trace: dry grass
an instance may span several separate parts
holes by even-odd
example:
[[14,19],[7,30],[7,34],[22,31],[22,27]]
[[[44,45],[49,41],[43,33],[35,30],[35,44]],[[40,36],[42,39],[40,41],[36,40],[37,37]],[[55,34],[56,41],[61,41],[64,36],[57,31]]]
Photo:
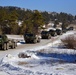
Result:
[[76,36],[72,34],[73,35],[69,35],[64,38],[66,39],[61,39],[62,42],[67,48],[72,49],[76,49]]
[[24,65],[29,64],[27,62],[23,62],[20,61],[19,60],[18,65]]
[[18,64],[20,66],[28,67],[32,68],[33,67],[37,67],[39,65],[33,65],[28,62],[23,61],[19,61]]

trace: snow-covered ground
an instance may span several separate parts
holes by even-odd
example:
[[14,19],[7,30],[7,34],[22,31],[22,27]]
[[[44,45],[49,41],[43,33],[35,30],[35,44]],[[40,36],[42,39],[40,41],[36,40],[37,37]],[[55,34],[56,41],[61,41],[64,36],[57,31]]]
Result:
[[[1,59],[0,64],[0,71],[4,71],[5,72],[9,75],[76,75],[76,50],[71,49],[67,49],[58,45],[62,44],[61,43],[60,39],[67,36],[67,35],[74,34],[76,33],[76,32],[68,32],[66,33],[61,36],[56,40],[55,40],[51,43],[50,43],[45,46],[39,47],[41,48],[30,49],[25,51],[24,49],[23,52],[21,52],[16,55],[10,55],[12,54],[5,55],[3,59]],[[23,53],[23,58],[18,55],[22,55]],[[20,45],[20,43],[17,44]]]

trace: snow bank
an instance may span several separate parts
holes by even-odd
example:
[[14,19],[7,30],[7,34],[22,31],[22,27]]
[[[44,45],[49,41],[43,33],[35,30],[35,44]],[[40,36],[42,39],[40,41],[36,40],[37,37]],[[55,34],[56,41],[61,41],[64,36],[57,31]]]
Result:
[[[29,75],[76,75],[76,64],[63,62],[64,61],[54,58],[49,58],[45,56],[47,58],[42,57],[44,56],[39,57],[41,56],[37,56],[37,53],[32,51],[29,51],[28,54],[32,55],[33,53],[33,56],[30,56],[33,58],[27,58],[29,59],[25,58],[20,58],[10,55],[10,54],[5,56],[2,60],[0,64],[1,64],[0,67],[2,70],[3,71],[4,71],[10,75],[26,75],[24,74]],[[23,62],[27,62],[29,63],[24,63],[26,64],[22,63]],[[20,62],[23,64],[21,64],[17,63]],[[39,59],[35,58],[37,57],[41,59]]]
[[21,45],[26,43],[24,42],[26,41],[22,40],[18,42],[17,41],[17,45]]
[[69,35],[75,35],[76,33],[76,31],[69,31],[67,32],[60,37],[60,39],[63,39]]

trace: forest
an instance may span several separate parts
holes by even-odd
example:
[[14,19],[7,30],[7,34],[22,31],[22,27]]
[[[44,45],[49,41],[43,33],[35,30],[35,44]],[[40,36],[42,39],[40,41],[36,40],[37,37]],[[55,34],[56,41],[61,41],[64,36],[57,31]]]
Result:
[[[1,6],[0,7],[0,34],[3,34],[1,33],[6,34],[23,34],[28,32],[37,33],[38,33],[39,28],[43,28],[44,23],[46,25],[51,21],[55,22],[54,23],[54,27],[56,27],[56,25],[60,22],[62,22],[62,29],[64,29],[75,20],[76,20],[76,16],[62,12],[58,13],[54,12],[50,12],[50,13],[47,11],[32,10],[18,7],[10,6],[3,6],[5,7]],[[21,24],[19,24],[20,21]]]

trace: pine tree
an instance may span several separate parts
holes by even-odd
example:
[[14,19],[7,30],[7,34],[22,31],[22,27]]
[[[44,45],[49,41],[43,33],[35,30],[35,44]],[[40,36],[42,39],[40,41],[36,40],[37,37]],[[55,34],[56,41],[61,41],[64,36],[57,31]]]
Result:
[[34,32],[37,33],[38,33],[38,28],[39,28],[40,26],[41,28],[44,23],[43,18],[40,12],[36,10],[35,10],[33,14],[32,21],[34,28]]

